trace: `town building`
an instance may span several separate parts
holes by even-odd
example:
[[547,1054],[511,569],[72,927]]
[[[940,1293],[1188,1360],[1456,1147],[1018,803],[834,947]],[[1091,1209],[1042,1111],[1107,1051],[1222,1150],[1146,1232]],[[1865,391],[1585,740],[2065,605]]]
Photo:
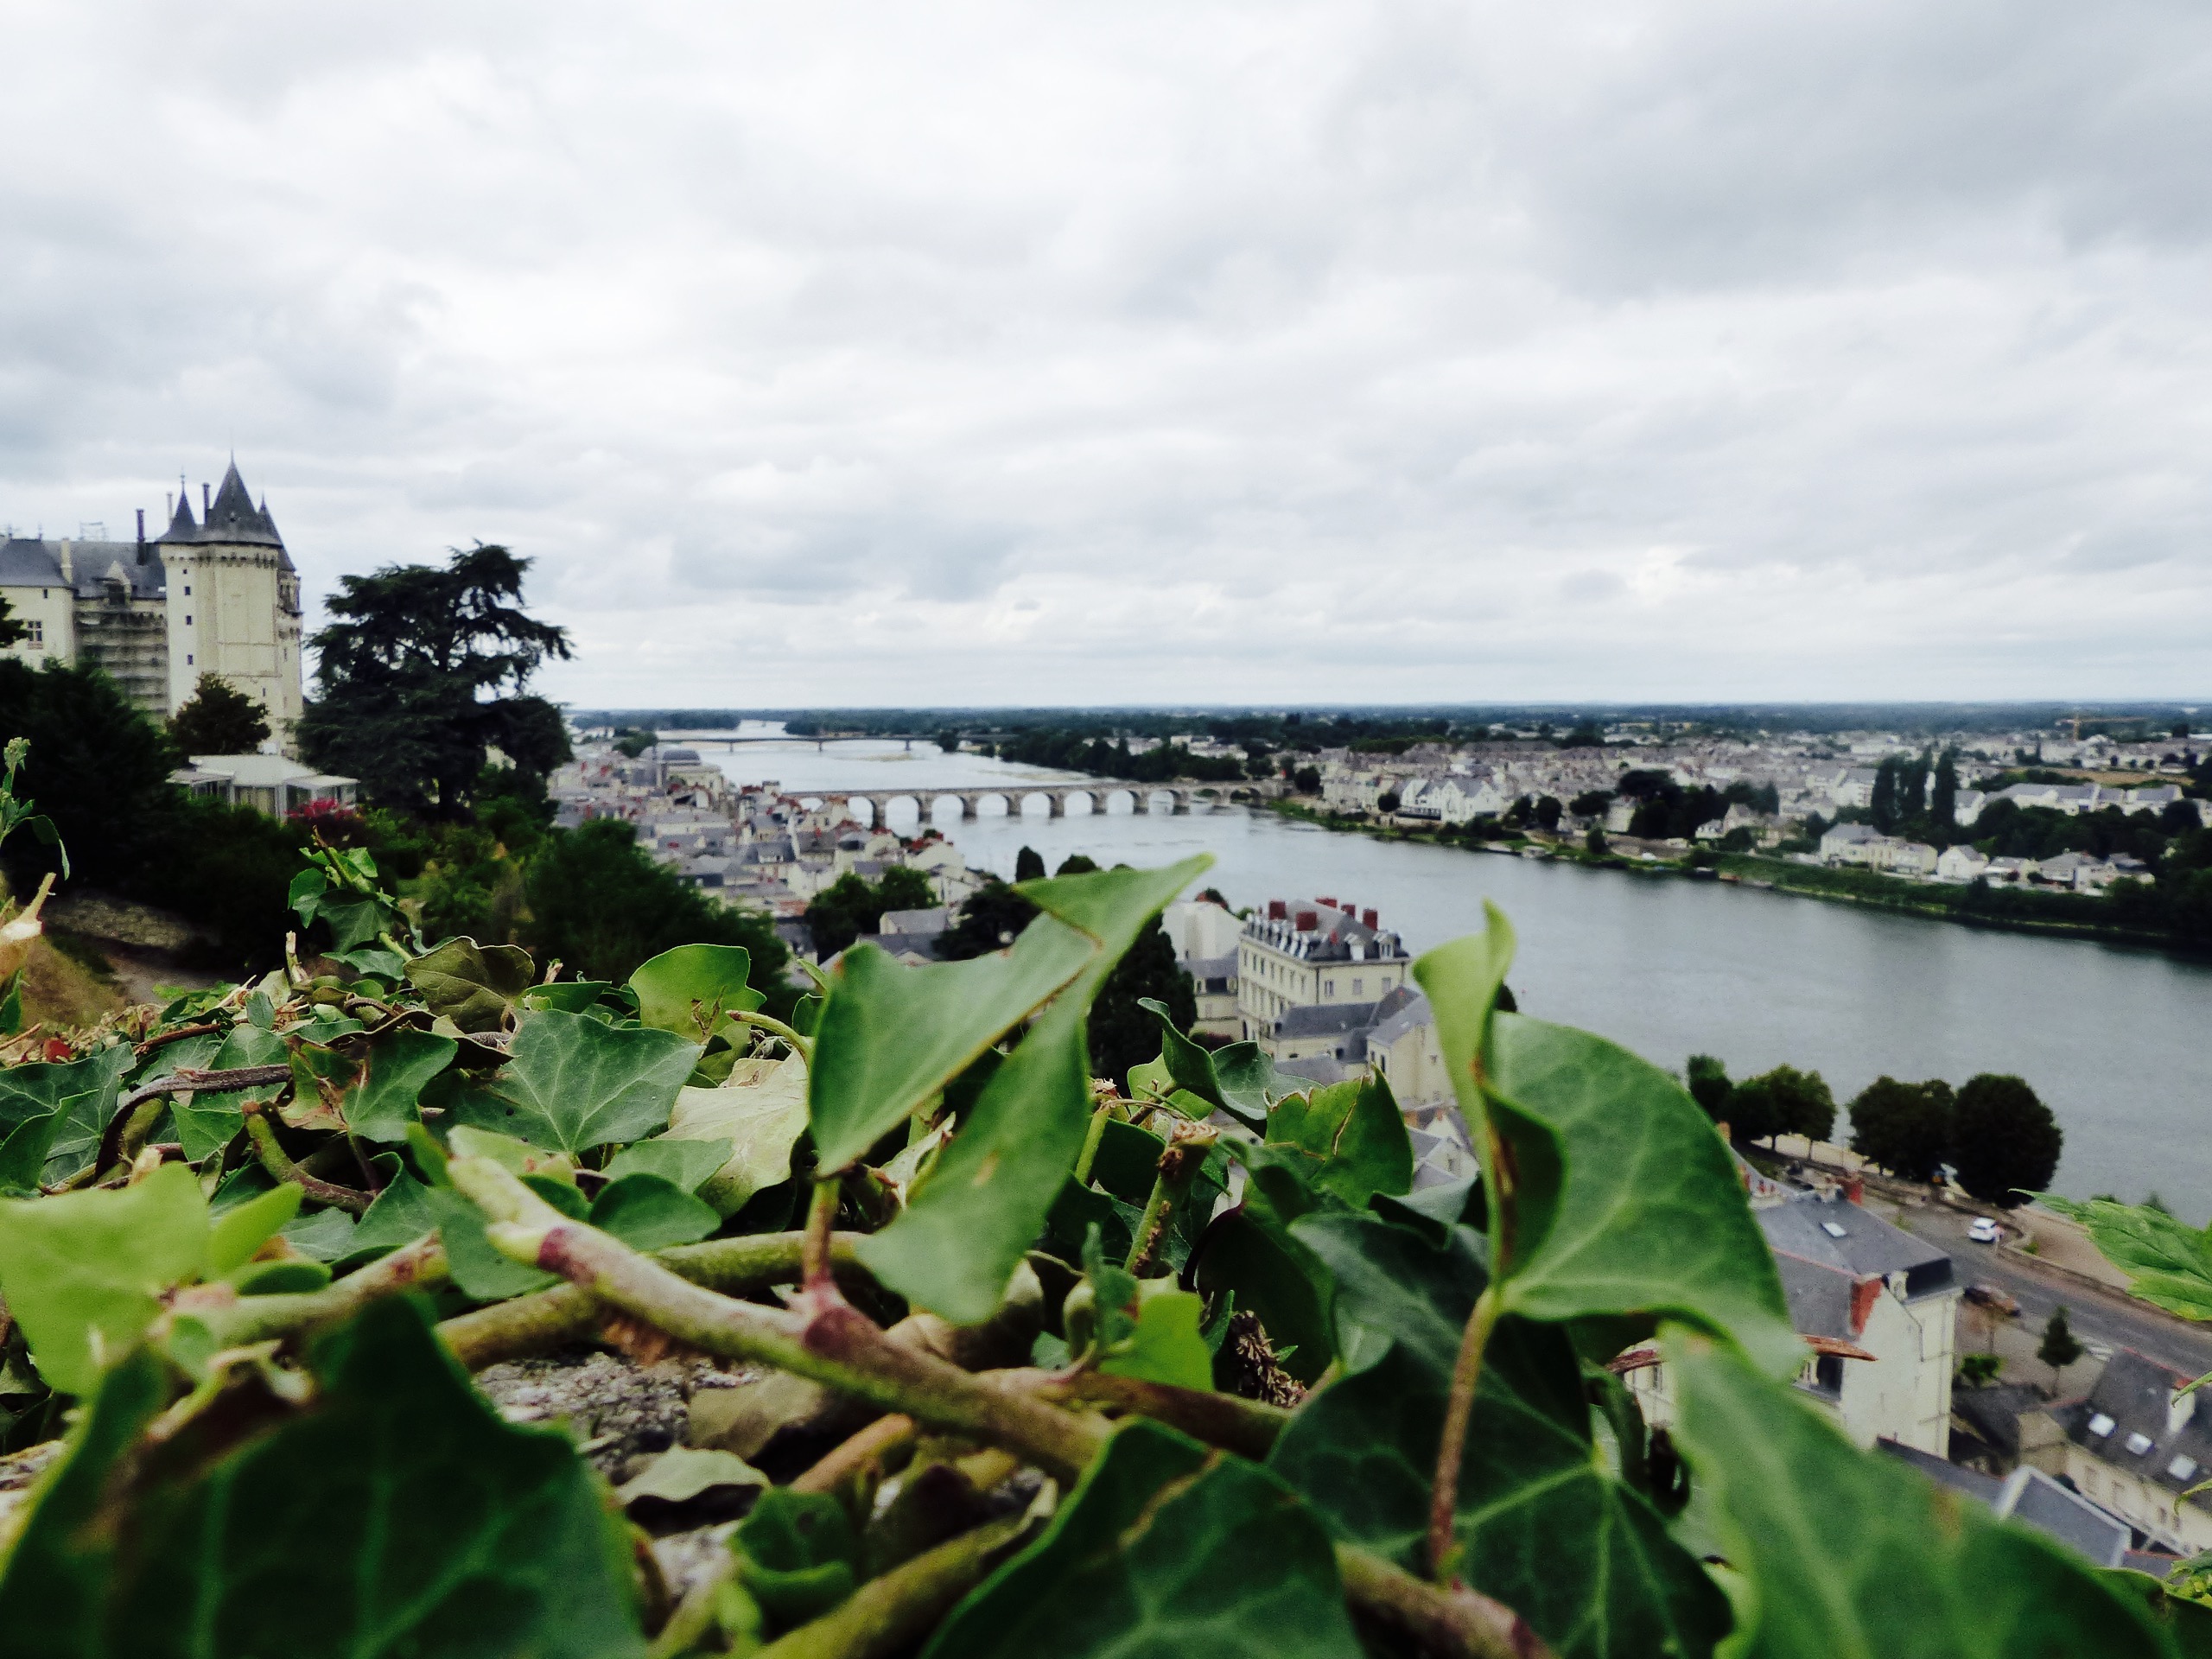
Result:
[[105,525],[88,525],[78,538],[7,537],[0,544],[0,594],[28,633],[5,653],[30,663],[88,663],[105,670],[138,708],[164,718],[189,699],[202,673],[213,673],[260,704],[279,747],[286,747],[303,708],[300,578],[265,506],[253,502],[233,461],[217,490],[202,486],[203,516],[195,518],[188,494],[178,495],[167,530],[149,541],[141,511],[136,540],[107,540]]
[[[1832,1415],[1848,1437],[1864,1448],[1885,1440],[1940,1458],[1948,1456],[1957,1308],[1962,1292],[1948,1254],[1880,1218],[1839,1192],[1809,1193],[1769,1180],[1753,1197],[1753,1213],[1774,1255],[1793,1325],[1811,1348],[1796,1386]],[[1628,1376],[1649,1421],[1669,1424],[1675,1408],[1665,1365],[1637,1368]]]
[[1380,929],[1377,915],[1327,897],[1294,903],[1276,899],[1243,925],[1237,944],[1237,1010],[1241,1037],[1258,1041],[1263,1050],[1289,1058],[1288,1046],[1308,1052],[1335,1044],[1332,1033],[1350,1014],[1300,1016],[1295,1033],[1278,1024],[1298,1009],[1357,1010],[1356,1027],[1363,1029],[1382,997],[1407,982],[1412,960],[1396,934]]
[[2191,1379],[2129,1349],[2118,1349],[2088,1396],[2022,1416],[2018,1431],[2021,1459],[2073,1484],[2083,1496],[2120,1516],[2152,1544],[2187,1557],[2212,1548],[2212,1513],[2203,1495],[2190,1491],[2212,1476],[2212,1412],[2203,1390],[2190,1388]]
[[192,794],[253,808],[270,817],[281,818],[296,810],[316,805],[350,810],[357,804],[357,779],[323,772],[280,755],[255,753],[238,755],[200,755],[170,774],[170,780]]

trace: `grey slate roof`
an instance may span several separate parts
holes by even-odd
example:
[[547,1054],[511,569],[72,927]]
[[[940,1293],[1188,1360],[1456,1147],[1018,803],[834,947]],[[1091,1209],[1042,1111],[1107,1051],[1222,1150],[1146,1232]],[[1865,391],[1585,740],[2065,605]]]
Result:
[[[2070,1439],[2104,1462],[2156,1482],[2176,1495],[2212,1476],[2212,1421],[2203,1389],[2189,1396],[2187,1413],[2177,1428],[2169,1428],[2168,1404],[2175,1390],[2190,1379],[2130,1349],[2117,1350],[2087,1399],[2052,1408],[2052,1414]],[[2101,1417],[2113,1420],[2110,1432],[2101,1436],[2091,1432],[2092,1424]],[[2173,1472],[2176,1459],[2186,1459],[2193,1466],[2182,1475]],[[2131,1438],[2138,1436],[2150,1443],[2140,1452],[2129,1450]],[[2211,1510],[2203,1495],[2189,1501]]]
[[1433,1015],[1425,995],[1409,985],[1393,988],[1375,1007],[1372,1026],[1368,1033],[1369,1045],[1388,1045],[1409,1030],[1433,1023]]
[[2024,1524],[2068,1546],[2101,1567],[2117,1567],[2133,1538],[2131,1524],[2062,1484],[2042,1470],[2030,1466],[2015,1471],[1994,1507],[1999,1515]]
[[1277,1037],[1307,1037],[1336,1036],[1365,1030],[1371,1019],[1376,1004],[1370,1002],[1305,1005],[1287,1008],[1273,1021],[1272,1031]]
[[1975,1389],[1955,1388],[1952,1397],[1953,1414],[1963,1419],[1984,1440],[2010,1458],[2017,1459],[2020,1447],[2019,1418],[2026,1413],[2043,1409],[2044,1402],[2039,1390],[2025,1383],[1996,1383]]
[[192,525],[188,500],[181,502],[169,531],[160,538],[163,544],[193,543],[283,546],[270,518],[251,500],[233,460],[229,466],[208,509],[205,524]]
[[1836,1199],[1809,1198],[1758,1210],[1754,1215],[1777,1256],[1789,1255],[1851,1277],[1908,1272],[1908,1295],[1916,1295],[1948,1287],[1953,1281],[1950,1257],[1939,1248],[1907,1233],[1859,1205]]

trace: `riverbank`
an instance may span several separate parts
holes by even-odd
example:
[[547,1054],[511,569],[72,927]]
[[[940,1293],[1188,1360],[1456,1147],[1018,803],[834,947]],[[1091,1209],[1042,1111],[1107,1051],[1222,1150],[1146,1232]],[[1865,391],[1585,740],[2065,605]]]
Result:
[[1836,903],[1998,931],[2129,944],[2202,958],[2203,948],[2162,930],[2112,920],[2108,898],[1916,881],[1867,870],[1815,866],[1757,854],[1677,853],[1643,842],[1628,843],[1649,855],[1632,857],[1618,849],[1625,838],[1616,838],[1602,854],[1534,830],[1495,841],[1322,812],[1294,800],[1276,800],[1267,810],[1324,830],[1359,834],[1370,839],[1478,853],[1510,853],[1641,874],[1728,881]]

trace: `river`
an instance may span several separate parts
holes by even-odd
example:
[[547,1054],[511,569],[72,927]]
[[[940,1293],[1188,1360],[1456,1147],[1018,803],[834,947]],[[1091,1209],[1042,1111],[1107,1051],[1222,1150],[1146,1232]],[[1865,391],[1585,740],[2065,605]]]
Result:
[[[1186,814],[1119,811],[1058,819],[1031,815],[939,822],[974,866],[1010,876],[1020,846],[1035,847],[1050,869],[1074,852],[1109,863],[1160,864],[1205,849],[1217,860],[1209,880],[1236,906],[1323,893],[1376,910],[1417,951],[1483,926],[1485,899],[1511,918],[1521,944],[1510,982],[1524,1011],[1599,1032],[1662,1065],[1678,1069],[1691,1052],[1718,1054],[1738,1077],[1785,1062],[1822,1072],[1841,1105],[1878,1074],[1961,1082],[1980,1071],[2018,1073],[2051,1105],[2067,1135],[2055,1187],[2075,1197],[2107,1192],[2134,1200],[2153,1191],[2198,1224],[2212,1211],[2212,1095],[2199,1055],[2212,1002],[2212,965],[2135,947],[1980,930],[1789,895],[1331,833],[1270,814],[1232,808]],[[755,744],[709,753],[741,783],[772,777],[794,793],[986,786],[1059,780],[1061,775],[893,743]],[[892,824],[910,833],[917,817],[894,806]]]

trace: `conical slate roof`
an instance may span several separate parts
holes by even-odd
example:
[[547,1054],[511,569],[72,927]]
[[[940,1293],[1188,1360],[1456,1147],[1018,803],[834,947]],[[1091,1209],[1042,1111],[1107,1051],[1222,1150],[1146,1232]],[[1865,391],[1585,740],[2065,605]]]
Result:
[[232,460],[217,491],[197,539],[204,543],[283,546],[271,522],[255,505]]
[[189,542],[198,540],[199,528],[190,511],[188,493],[180,488],[171,523],[167,531],[157,540],[166,543]]

